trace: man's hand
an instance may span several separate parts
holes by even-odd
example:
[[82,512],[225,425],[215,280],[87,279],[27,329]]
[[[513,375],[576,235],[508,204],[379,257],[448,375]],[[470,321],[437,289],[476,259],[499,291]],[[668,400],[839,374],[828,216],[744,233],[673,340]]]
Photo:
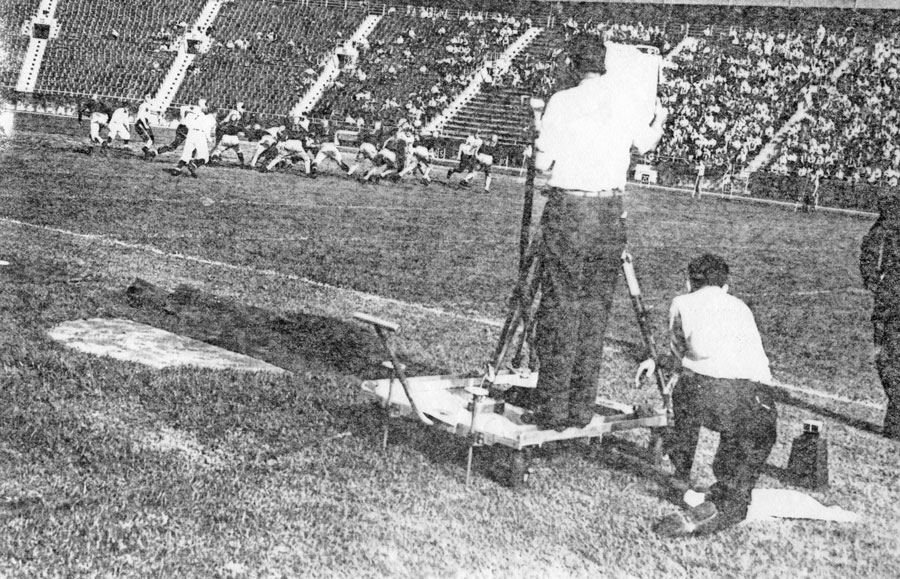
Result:
[[656,370],[656,362],[651,358],[640,363],[635,378],[635,387],[640,387],[642,378],[645,374],[648,378],[652,377]]

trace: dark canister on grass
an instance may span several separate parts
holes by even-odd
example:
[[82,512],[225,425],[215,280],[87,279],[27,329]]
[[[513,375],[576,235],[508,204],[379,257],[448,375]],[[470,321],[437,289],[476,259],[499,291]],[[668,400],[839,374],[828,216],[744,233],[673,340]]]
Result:
[[821,489],[829,485],[827,440],[823,431],[823,422],[814,420],[808,420],[803,423],[803,432],[793,440],[788,463],[788,471],[794,484],[811,489]]

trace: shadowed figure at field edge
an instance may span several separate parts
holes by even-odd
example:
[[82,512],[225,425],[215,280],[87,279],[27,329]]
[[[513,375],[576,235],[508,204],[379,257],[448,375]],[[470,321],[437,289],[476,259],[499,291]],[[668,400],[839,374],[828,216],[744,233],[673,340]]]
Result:
[[900,200],[892,196],[881,201],[879,218],[862,240],[859,268],[865,287],[875,295],[872,318],[877,369],[887,398],[887,405],[882,433],[885,437],[900,441]]

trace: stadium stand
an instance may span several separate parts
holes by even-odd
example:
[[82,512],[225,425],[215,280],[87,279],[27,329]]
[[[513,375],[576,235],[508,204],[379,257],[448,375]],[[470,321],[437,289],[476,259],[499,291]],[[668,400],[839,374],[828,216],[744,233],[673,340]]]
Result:
[[348,5],[347,9],[273,0],[259,0],[252,2],[235,2],[224,5],[210,34],[214,39],[211,51],[198,57],[175,98],[175,103],[189,103],[205,97],[215,106],[233,106],[234,101],[243,101],[248,109],[260,114],[285,116],[315,81],[327,57],[344,39],[349,38],[366,16],[366,11],[357,5]]
[[7,87],[14,87],[21,68],[30,37],[23,33],[23,26],[38,9],[39,0],[1,0],[0,5],[0,85]]
[[526,21],[515,16],[485,15],[474,13],[451,14],[445,10],[407,7],[388,11],[368,39],[369,47],[363,47],[356,70],[346,70],[313,110],[313,116],[334,117],[339,120],[355,119],[361,116],[369,120],[375,118],[394,125],[401,118],[424,125],[452,101],[468,84],[471,77],[487,59],[498,55],[525,30]]
[[59,37],[50,41],[43,65],[37,80],[36,92],[47,94],[60,93],[100,94],[129,99],[137,99],[147,92],[155,91],[165,75],[174,57],[172,44],[196,18],[202,6],[202,0],[156,0],[144,3],[113,0],[62,0],[56,14],[61,26]]
[[705,158],[707,165],[722,167],[730,162],[744,167],[797,109],[803,87],[824,82],[849,55],[852,48],[851,41],[844,36],[831,35],[828,42],[802,32],[768,32],[757,28],[731,29],[724,35],[707,28],[703,35],[681,52],[675,60],[678,70],[667,83],[668,92],[663,101],[673,113],[667,126],[660,155],[691,159]]
[[777,173],[813,176],[817,173],[822,177],[856,183],[863,181],[872,184],[881,183],[896,187],[900,181],[900,144],[898,140],[900,123],[900,35],[892,34],[877,40],[871,50],[866,50],[834,81],[815,86],[808,91],[810,104],[805,121],[794,128],[784,142],[780,154],[769,169]]

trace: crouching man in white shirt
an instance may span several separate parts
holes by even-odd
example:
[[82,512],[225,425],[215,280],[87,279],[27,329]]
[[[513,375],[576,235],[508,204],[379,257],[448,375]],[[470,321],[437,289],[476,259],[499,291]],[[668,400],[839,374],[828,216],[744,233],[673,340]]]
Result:
[[[659,519],[654,528],[658,534],[680,536],[712,532],[744,520],[752,492],[776,439],[777,410],[768,385],[772,380],[769,365],[752,312],[742,300],[728,294],[728,265],[721,257],[705,253],[688,264],[688,286],[690,293],[673,298],[670,310],[670,333],[672,358],[665,363],[680,375],[672,395],[674,423],[665,444],[675,470],[675,489],[688,489],[700,428],[704,427],[720,433],[720,442],[711,467],[717,480],[705,496],[705,502],[686,511]],[[648,360],[641,364],[638,374],[655,372],[654,361]]]

